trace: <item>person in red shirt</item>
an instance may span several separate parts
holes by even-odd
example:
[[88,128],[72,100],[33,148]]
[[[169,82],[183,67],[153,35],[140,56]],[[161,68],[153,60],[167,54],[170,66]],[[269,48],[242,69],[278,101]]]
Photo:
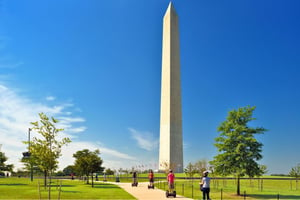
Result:
[[169,189],[169,191],[172,193],[174,189],[174,186],[175,176],[171,169],[169,171],[169,175],[168,173],[167,178]]
[[154,183],[153,185],[154,181],[154,174],[152,170],[150,170],[148,176],[150,184],[151,187],[153,187]]

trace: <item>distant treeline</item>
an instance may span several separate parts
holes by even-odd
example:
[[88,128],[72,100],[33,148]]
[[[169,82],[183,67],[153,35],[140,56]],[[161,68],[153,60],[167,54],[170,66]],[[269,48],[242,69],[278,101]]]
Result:
[[271,174],[271,176],[283,176],[290,177],[290,175],[286,174]]

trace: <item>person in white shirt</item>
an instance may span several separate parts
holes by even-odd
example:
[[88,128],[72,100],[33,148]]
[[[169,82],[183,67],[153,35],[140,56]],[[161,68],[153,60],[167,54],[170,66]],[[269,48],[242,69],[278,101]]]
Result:
[[209,194],[210,190],[210,178],[208,176],[209,171],[208,173],[208,171],[204,171],[203,174],[203,176],[200,183],[200,188],[203,194],[203,200],[207,199],[210,200]]

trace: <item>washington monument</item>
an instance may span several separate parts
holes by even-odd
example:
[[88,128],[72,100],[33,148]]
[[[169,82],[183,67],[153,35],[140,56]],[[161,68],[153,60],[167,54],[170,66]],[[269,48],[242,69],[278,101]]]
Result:
[[160,132],[159,168],[161,170],[165,170],[166,168],[170,168],[177,172],[182,172],[183,170],[182,124],[181,97],[180,70],[179,36],[178,25],[178,17],[172,3],[170,2],[163,19],[162,66],[161,91]]

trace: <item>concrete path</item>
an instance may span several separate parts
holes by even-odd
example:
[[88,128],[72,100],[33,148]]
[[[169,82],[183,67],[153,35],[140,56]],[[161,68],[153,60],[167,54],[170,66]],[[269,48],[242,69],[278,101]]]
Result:
[[[139,182],[137,187],[132,187],[131,183],[124,183],[120,182],[118,183],[112,183],[119,186],[129,193],[135,197],[139,200],[157,200],[168,199],[172,199],[173,197],[166,198],[165,191],[156,188],[154,189],[148,189],[148,182]],[[187,198],[182,196],[176,195],[176,199],[185,200],[190,200],[190,198]]]

